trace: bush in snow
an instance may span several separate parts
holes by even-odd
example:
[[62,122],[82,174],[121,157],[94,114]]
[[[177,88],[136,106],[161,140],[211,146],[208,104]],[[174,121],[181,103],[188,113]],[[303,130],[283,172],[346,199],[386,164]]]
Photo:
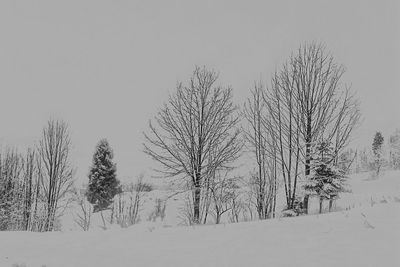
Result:
[[166,202],[159,198],[156,198],[155,202],[155,206],[153,211],[151,213],[148,218],[148,222],[149,221],[155,222],[159,217],[162,222],[164,220],[166,213]]
[[138,180],[135,184],[131,183],[124,186],[124,192],[118,194],[115,198],[112,206],[110,222],[112,224],[114,221],[122,227],[128,227],[139,222],[140,218],[139,216],[139,212],[141,208],[143,199],[148,189],[148,184],[143,182],[143,176],[139,176]]
[[286,209],[282,211],[282,217],[293,217],[298,216],[305,213],[304,205],[303,202],[300,197],[298,197],[294,200],[293,205],[293,207],[289,209]]

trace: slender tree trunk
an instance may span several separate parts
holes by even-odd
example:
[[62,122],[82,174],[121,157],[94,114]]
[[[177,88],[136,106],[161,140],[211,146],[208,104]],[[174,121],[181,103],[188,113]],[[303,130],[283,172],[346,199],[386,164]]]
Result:
[[110,224],[113,224],[114,222],[114,212],[115,206],[114,208],[114,203],[112,203],[111,212],[110,220]]
[[304,207],[304,213],[307,214],[308,214],[309,197],[309,196],[307,193],[304,197],[303,205]]
[[333,196],[330,196],[329,203],[329,212],[333,211],[332,210],[333,204],[333,200],[334,202]]
[[[309,175],[310,175],[311,165],[310,167],[311,161],[311,129],[312,131],[311,126],[312,120],[311,116],[308,116],[307,119],[307,129],[306,148],[306,153],[305,158],[306,156],[305,167],[305,174],[307,180]],[[304,205],[304,213],[307,214],[308,214],[308,209],[309,195],[307,194],[305,194],[303,203]]]
[[217,205],[216,205],[215,209],[216,207],[216,224],[219,224],[220,222],[221,217],[221,213]]
[[274,195],[273,212],[273,218],[275,218],[276,214],[276,206],[277,188],[277,157],[276,146],[274,149]]
[[306,176],[310,175],[311,165],[310,167],[311,161],[311,151],[312,133],[312,119],[310,115],[308,115],[307,118],[307,124],[306,149],[306,153],[305,158],[306,156],[305,165],[305,174]]
[[206,224],[208,216],[210,205],[211,203],[209,193],[210,195],[210,178],[208,177],[206,181],[207,182],[206,187],[206,196],[204,200],[205,202],[205,208],[204,215],[203,224]]
[[319,202],[319,213],[321,214],[322,213],[323,205],[323,199],[324,198],[320,197]]
[[103,213],[103,210],[100,211],[100,212],[103,224],[104,231],[105,230],[107,229],[106,224]]

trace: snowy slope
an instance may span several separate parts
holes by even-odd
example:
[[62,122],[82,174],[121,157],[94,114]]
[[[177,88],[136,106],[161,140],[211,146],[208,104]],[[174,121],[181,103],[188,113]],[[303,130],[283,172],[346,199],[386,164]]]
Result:
[[82,266],[195,266],[400,266],[400,260],[398,253],[400,246],[400,172],[387,172],[384,176],[373,180],[369,179],[367,174],[354,175],[350,181],[353,192],[343,197],[337,204],[342,211],[326,214],[245,223],[191,227],[164,227],[160,224],[142,223],[126,229],[113,228],[107,231],[95,230],[88,232],[60,232],[46,233],[0,232],[0,266],[11,266],[15,264],[24,264],[28,267],[47,265],[47,267]]
[[281,219],[267,221],[214,226],[165,228],[157,228],[138,226],[123,230],[114,230],[101,232],[37,233],[10,232],[0,233],[0,266],[10,266],[14,263],[26,263],[28,267],[45,265],[49,267],[62,266],[179,266],[378,266],[399,266],[398,250],[400,246],[400,203],[375,205],[371,208],[354,209],[349,212],[340,212],[323,215]]

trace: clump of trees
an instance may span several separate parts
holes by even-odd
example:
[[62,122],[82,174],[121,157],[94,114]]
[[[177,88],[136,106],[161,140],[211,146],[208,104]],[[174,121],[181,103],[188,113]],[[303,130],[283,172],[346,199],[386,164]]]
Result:
[[[225,216],[231,223],[255,218],[266,219],[276,216],[278,188],[282,186],[285,194],[286,214],[297,215],[308,210],[309,196],[319,196],[322,211],[322,200],[329,200],[331,210],[333,201],[345,190],[346,171],[357,156],[355,151],[345,150],[360,118],[358,103],[350,89],[342,80],[345,70],[321,44],[311,43],[302,46],[290,56],[284,64],[274,72],[269,83],[256,82],[241,111],[233,102],[232,88],[218,84],[218,72],[197,66],[186,83],[180,82],[153,120],[149,122],[149,129],[145,134],[144,152],[159,165],[158,172],[162,177],[175,177],[186,194],[183,218],[190,224],[206,223],[211,218],[219,224]],[[110,223],[115,222],[124,227],[137,223],[140,219],[139,212],[145,193],[153,189],[141,179],[135,184],[121,186],[116,174],[116,165],[113,161],[113,152],[107,140],[103,138],[97,145],[89,175],[89,184],[85,191],[75,191],[74,198],[69,197],[72,190],[74,170],[70,165],[69,154],[71,144],[67,125],[61,121],[49,121],[37,146],[23,155],[10,148],[0,155],[0,229],[52,231],[60,214],[75,199],[81,209],[75,220],[83,230],[89,230],[92,214],[100,211],[106,228],[103,210],[110,210]],[[374,165],[377,174],[381,171],[383,136],[376,134],[373,145]],[[400,165],[399,138],[393,135],[390,139],[390,163],[395,169]],[[238,176],[234,171],[238,166],[238,159],[243,154],[249,155],[248,176]],[[157,202],[152,219],[165,216],[165,203]]]
[[63,213],[71,202],[70,194],[72,190],[74,170],[70,163],[70,149],[71,145],[68,127],[64,121],[50,120],[43,129],[42,136],[36,147],[32,149],[28,149],[25,155],[17,152],[15,149],[8,149],[0,154],[0,230],[52,231],[58,227],[57,220]]
[[[341,79],[345,71],[344,67],[336,62],[331,54],[327,52],[323,44],[311,43],[303,46],[286,61],[281,68],[274,73],[269,86],[257,85],[248,102],[254,104],[248,104],[245,108],[245,113],[250,131],[247,131],[247,138],[255,156],[256,166],[258,166],[257,176],[260,181],[265,180],[269,182],[269,188],[274,188],[277,172],[283,181],[287,210],[294,210],[296,214],[302,210],[307,213],[309,195],[305,193],[299,192],[299,182],[304,183],[312,178],[313,161],[311,148],[321,140],[332,143],[334,156],[333,161],[335,165],[339,165],[339,156],[347,145],[352,132],[356,127],[360,117],[358,103],[347,86],[343,85]],[[262,179],[265,167],[268,167],[271,179]],[[304,202],[298,198],[304,194]],[[260,191],[260,196],[264,194]]]
[[[220,222],[220,214],[228,211],[235,212],[249,204],[256,210],[259,220],[275,216],[276,208],[276,196],[279,184],[283,185],[286,198],[286,209],[298,212],[307,212],[308,202],[311,190],[305,190],[306,186],[321,178],[329,176],[330,182],[324,181],[324,186],[330,183],[338,187],[336,192],[329,191],[330,206],[343,188],[337,184],[352,162],[351,155],[345,153],[351,134],[358,124],[360,118],[359,105],[351,90],[341,81],[346,69],[338,63],[322,44],[310,43],[300,47],[273,75],[270,84],[256,83],[250,97],[246,102],[240,117],[231,101],[232,89],[213,86],[218,76],[212,71],[196,68],[188,85],[179,84],[176,91],[155,118],[155,124],[149,123],[150,131],[145,136],[144,152],[162,166],[161,173],[165,176],[180,176],[193,194],[191,202],[186,205],[186,211],[195,223],[205,222],[210,208],[216,215],[216,223]],[[249,191],[247,199],[239,196],[237,188],[231,192],[229,188],[236,187],[226,179],[234,167],[233,163],[238,157],[242,148],[242,136],[247,154],[251,157],[253,165],[247,183]],[[331,156],[329,162],[313,158],[313,149],[322,141],[328,145]],[[244,118],[243,136],[239,135],[237,128],[240,118]],[[326,167],[321,167],[321,162],[325,162]],[[321,197],[323,191],[317,191]]]
[[354,155],[355,167],[352,171],[359,172],[371,172],[374,177],[378,177],[384,169],[389,168],[387,169],[398,170],[400,167],[400,130],[396,130],[388,136],[386,144],[385,142],[385,138],[382,133],[383,132],[378,131],[373,135],[372,143],[370,148],[364,148],[357,151],[353,151]]
[[0,230],[29,230],[33,221],[32,216],[36,217],[36,213],[32,214],[32,209],[36,202],[37,202],[38,196],[35,189],[40,185],[34,169],[36,166],[35,153],[28,149],[26,159],[23,154],[18,153],[15,149],[8,149],[0,154]]

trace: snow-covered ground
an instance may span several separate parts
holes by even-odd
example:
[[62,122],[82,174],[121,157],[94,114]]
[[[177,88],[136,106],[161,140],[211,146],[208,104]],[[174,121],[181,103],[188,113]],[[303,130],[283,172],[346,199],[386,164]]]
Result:
[[400,246],[400,172],[388,172],[378,179],[369,179],[368,173],[353,175],[349,182],[352,187],[352,193],[344,196],[337,204],[338,212],[316,215],[233,224],[189,227],[164,227],[169,224],[142,223],[126,229],[112,229],[105,231],[98,229],[89,232],[73,231],[46,233],[4,232],[0,233],[0,266],[34,266],[114,266],[282,266],[400,266],[400,258],[398,254]]

